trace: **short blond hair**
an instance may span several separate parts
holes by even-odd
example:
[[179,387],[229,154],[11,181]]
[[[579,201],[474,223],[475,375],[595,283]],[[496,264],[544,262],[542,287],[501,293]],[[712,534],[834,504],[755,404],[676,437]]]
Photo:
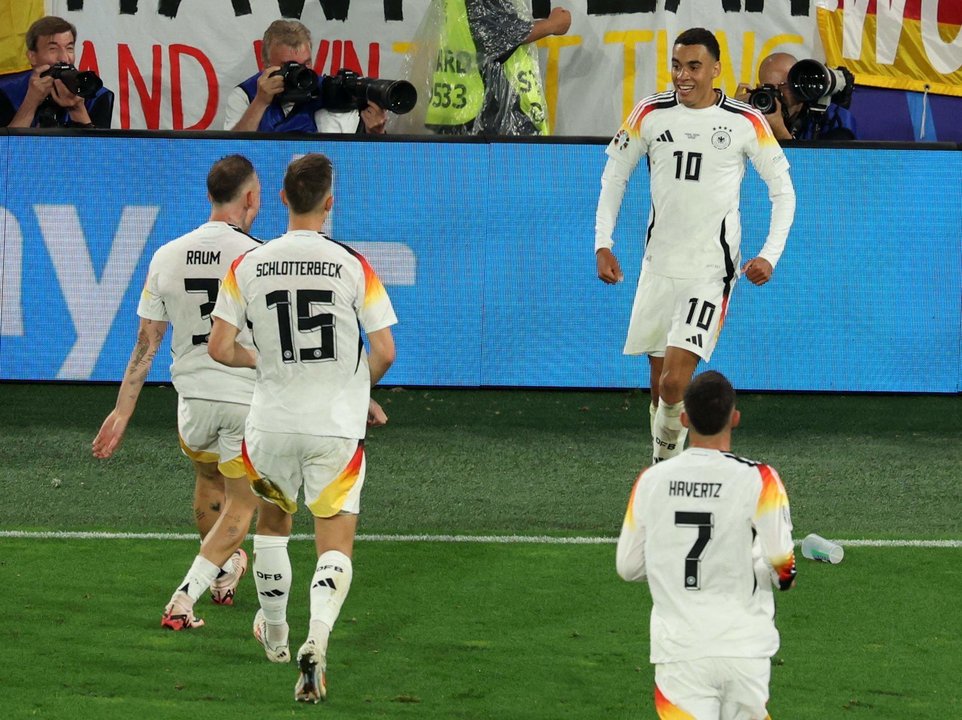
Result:
[[276,20],[270,24],[263,36],[262,45],[262,59],[265,66],[269,65],[270,50],[275,46],[280,45],[296,48],[306,44],[309,48],[313,46],[310,31],[302,22],[294,20]]

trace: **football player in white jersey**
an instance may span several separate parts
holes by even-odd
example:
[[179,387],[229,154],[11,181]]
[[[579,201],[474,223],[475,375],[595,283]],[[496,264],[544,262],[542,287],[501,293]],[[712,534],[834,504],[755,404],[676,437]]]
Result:
[[[207,582],[184,588],[193,598],[177,611],[165,610],[161,625],[176,630],[203,625],[191,612],[192,604],[209,586],[215,603],[231,605],[238,581],[247,569],[247,558],[241,546],[257,503],[249,488],[241,455],[244,424],[253,390],[253,370],[227,368],[213,361],[206,351],[220,280],[236,257],[261,243],[247,234],[260,208],[260,182],[249,159],[233,154],[214,163],[207,177],[208,197],[212,207],[208,222],[191,232],[160,247],[152,258],[138,308],[140,319],[137,340],[119,391],[117,402],[93,442],[93,455],[107,459],[118,449],[155,356],[169,324],[173,324],[171,377],[178,394],[178,427],[181,449],[192,461],[196,474],[194,505],[195,518],[203,543],[194,565],[203,569]],[[217,538],[229,534],[227,542]]]
[[[631,315],[624,354],[649,356],[652,403],[650,409],[654,463],[677,454],[684,447],[685,431],[680,422],[683,394],[700,360],[709,360],[724,322],[732,289],[740,271],[756,286],[767,283],[784,248],[794,214],[795,198],[787,161],[764,116],[749,105],[727,97],[711,83],[720,74],[719,47],[714,35],[702,27],[682,32],[672,50],[672,77],[675,89],[647,97],[637,104],[609,145],[596,216],[595,246],[598,278],[611,285],[624,278],[614,253],[612,235],[629,177],[645,154],[650,168],[651,205],[641,273]],[[768,236],[758,256],[741,265],[739,195],[747,158],[768,186],[772,210]]]
[[691,446],[673,459],[651,466],[639,476],[633,487],[617,548],[617,571],[625,581],[648,581],[653,603],[650,623],[651,661],[655,666],[655,703],[659,718],[706,720],[765,720],[769,693],[770,659],[778,649],[773,586],[785,591],[793,587],[796,572],[789,505],[785,489],[774,468],[731,454],[731,431],[740,421],[733,388],[723,375],[712,370],[698,375],[687,388],[681,421],[690,429]]
[[[329,636],[350,587],[353,571],[351,558],[365,472],[364,439],[367,425],[383,424],[387,418],[369,394],[396,357],[391,328],[397,321],[389,296],[365,257],[319,233],[332,207],[332,167],[325,155],[309,154],[290,163],[280,195],[289,212],[288,233],[236,259],[226,278],[215,308],[209,351],[212,357],[230,367],[256,367],[257,378],[245,433],[244,456],[253,489],[261,498],[254,544],[254,572],[261,607],[254,619],[254,633],[272,662],[287,662],[290,658],[286,612],[291,583],[291,568],[287,546],[299,492],[313,516],[318,560],[310,585],[310,628],[298,655],[299,676],[294,699],[311,703],[326,698],[326,662]],[[257,356],[236,339],[249,322],[258,348]],[[361,331],[366,334],[371,354],[366,353]]]

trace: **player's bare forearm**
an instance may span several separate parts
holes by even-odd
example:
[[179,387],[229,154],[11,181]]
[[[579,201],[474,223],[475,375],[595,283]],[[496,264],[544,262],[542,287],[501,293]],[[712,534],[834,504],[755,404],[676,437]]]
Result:
[[257,357],[254,351],[239,344],[237,340],[240,331],[237,327],[219,317],[215,317],[208,342],[208,353],[213,360],[228,367],[249,368],[256,368]]
[[256,354],[251,350],[241,345],[235,341],[216,355],[210,350],[211,357],[216,361],[228,367],[245,368],[256,368],[257,358]]
[[369,356],[369,363],[370,381],[372,386],[376,385],[383,377],[395,360],[396,354],[393,338],[390,328],[386,328],[368,334],[368,339],[371,350]]
[[116,411],[128,419],[133,413],[141,391],[167,328],[166,322],[141,319],[137,339],[129,360],[118,394],[116,406]]
[[141,319],[137,339],[120,387],[115,407],[104,421],[92,444],[92,454],[99,459],[108,459],[120,445],[123,439],[128,422],[133,413],[141,391],[167,327],[167,322]]

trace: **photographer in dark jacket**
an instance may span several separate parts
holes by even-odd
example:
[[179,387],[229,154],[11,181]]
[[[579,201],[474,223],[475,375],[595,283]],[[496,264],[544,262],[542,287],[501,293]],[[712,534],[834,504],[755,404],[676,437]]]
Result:
[[324,108],[321,98],[317,96],[290,101],[285,98],[285,79],[279,72],[288,63],[298,63],[309,67],[313,60],[310,30],[299,21],[277,20],[268,27],[263,37],[262,56],[265,67],[264,71],[247,79],[235,88],[228,97],[224,130],[274,132],[361,133],[381,134],[385,132],[386,111],[372,102],[362,111],[353,110],[334,112]]
[[76,29],[74,25],[57,16],[46,16],[33,23],[26,33],[26,55],[33,69],[0,78],[0,126],[20,128],[38,127],[83,127],[110,128],[114,97],[112,92],[103,88],[98,78],[89,73],[85,76],[96,83],[85,90],[76,86],[75,53]]
[[[857,139],[855,120],[848,110],[835,102],[830,102],[823,111],[813,110],[811,105],[798,95],[789,79],[789,70],[799,62],[794,56],[786,53],[774,53],[764,58],[760,64],[758,73],[759,87],[767,85],[773,87],[777,93],[775,107],[766,117],[776,138],[780,140],[853,140]],[[741,83],[735,96],[739,100],[748,102],[753,89]]]

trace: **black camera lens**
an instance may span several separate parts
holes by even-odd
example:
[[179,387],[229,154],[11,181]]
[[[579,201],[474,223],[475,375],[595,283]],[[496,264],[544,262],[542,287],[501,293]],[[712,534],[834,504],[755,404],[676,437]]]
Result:
[[103,86],[103,82],[96,74],[91,71],[77,72],[72,86],[68,85],[68,88],[77,95],[86,99],[93,97]]
[[364,87],[366,100],[373,102],[379,106],[396,114],[404,114],[412,110],[417,101],[417,91],[411,83],[403,80],[380,80],[364,79]]
[[806,59],[798,62],[789,69],[788,79],[792,87],[801,99],[808,102],[816,101],[826,95],[833,94],[835,79],[830,70],[816,60]]
[[748,100],[751,105],[764,114],[770,114],[776,110],[779,97],[778,90],[772,85],[764,85],[759,88],[750,91]]
[[322,95],[325,108],[338,112],[355,109],[360,111],[366,109],[370,101],[386,110],[399,114],[408,113],[417,103],[417,91],[409,81],[399,80],[373,79],[360,76],[355,72],[343,67],[336,75],[325,77],[322,82]]
[[832,68],[812,59],[802,59],[791,67],[788,73],[788,82],[800,99],[816,108],[825,107],[831,102],[843,107],[849,107],[855,83],[853,74],[845,67]]

